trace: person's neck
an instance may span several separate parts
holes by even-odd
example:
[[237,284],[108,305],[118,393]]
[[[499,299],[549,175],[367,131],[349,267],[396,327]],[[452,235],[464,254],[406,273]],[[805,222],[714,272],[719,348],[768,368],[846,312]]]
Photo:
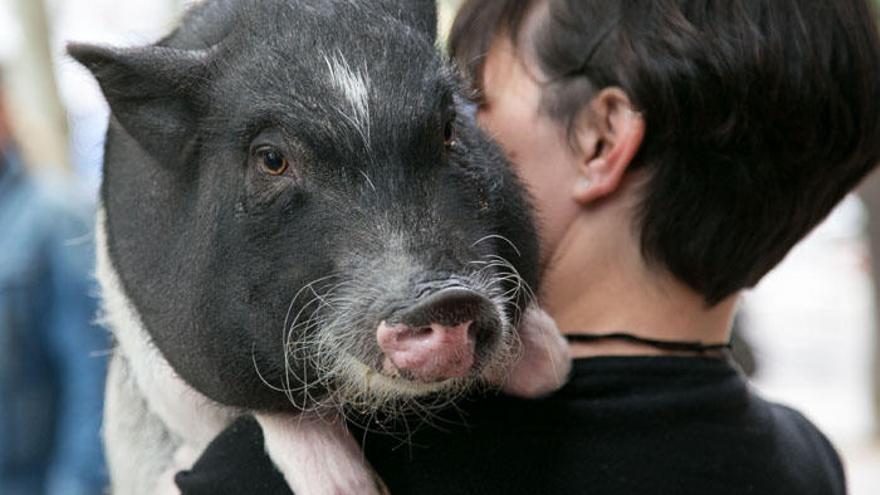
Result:
[[[543,306],[555,320],[563,333],[584,333],[601,334],[621,332],[656,340],[698,342],[714,344],[727,342],[738,299],[736,295],[711,308],[701,296],[663,270],[645,266],[637,241],[632,235],[626,219],[630,210],[621,206],[616,214],[613,205],[605,204],[601,214],[581,214],[573,224],[557,247],[543,279],[541,297]],[[671,354],[694,355],[690,353],[663,351],[647,345],[616,340],[604,340],[596,342],[571,344],[573,357],[589,357],[605,355],[667,355]]]

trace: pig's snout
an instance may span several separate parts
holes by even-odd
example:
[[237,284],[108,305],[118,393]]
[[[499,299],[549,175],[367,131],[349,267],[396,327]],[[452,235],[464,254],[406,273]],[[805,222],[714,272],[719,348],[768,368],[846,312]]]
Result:
[[447,326],[438,324],[422,327],[411,327],[403,324],[391,325],[383,322],[376,333],[379,344],[386,356],[384,371],[392,374],[399,371],[416,380],[428,383],[467,376],[474,363],[475,340],[469,333],[473,323],[469,321],[455,326]]
[[486,345],[500,332],[500,320],[494,305],[484,296],[466,289],[447,289],[427,297],[396,318],[394,323],[383,321],[377,329],[378,344],[385,355],[384,372],[392,374],[399,373],[407,378],[426,383],[431,383],[467,376],[475,366],[477,359],[477,346]]

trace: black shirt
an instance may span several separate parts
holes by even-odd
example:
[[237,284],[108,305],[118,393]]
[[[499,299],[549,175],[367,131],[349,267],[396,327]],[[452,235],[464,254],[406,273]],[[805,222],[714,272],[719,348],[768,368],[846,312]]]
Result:
[[[388,485],[392,495],[557,494],[621,495],[625,494],[680,495],[734,495],[752,494],[833,495],[847,493],[840,459],[828,441],[809,421],[792,409],[767,402],[753,392],[741,374],[726,359],[687,357],[605,357],[575,360],[571,382],[548,399],[530,401],[500,396],[467,401],[432,421],[440,427],[420,426],[405,443],[398,437],[352,429],[357,438],[362,439],[367,457]],[[261,432],[253,420],[241,420],[217,439],[191,471],[177,475],[184,495],[250,493],[291,494],[263,452]]]

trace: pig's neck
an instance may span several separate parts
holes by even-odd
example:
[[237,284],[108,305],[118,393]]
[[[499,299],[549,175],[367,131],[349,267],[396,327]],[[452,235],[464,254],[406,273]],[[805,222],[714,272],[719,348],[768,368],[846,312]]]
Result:
[[[738,294],[710,308],[701,296],[660,268],[646,265],[640,252],[638,239],[632,234],[631,205],[624,201],[609,201],[597,211],[584,212],[573,221],[559,243],[554,247],[542,284],[542,303],[545,310],[553,316],[563,333],[600,333],[623,332],[647,338],[675,341],[698,341],[706,343],[719,343],[728,341],[731,323],[738,301]],[[593,343],[571,345],[574,357],[589,357],[603,355],[649,355],[670,353],[646,345],[615,341],[602,341]]]
[[138,312],[128,297],[110,258],[106,225],[106,215],[103,208],[99,208],[96,220],[96,276],[101,286],[103,323],[112,331],[116,344],[115,353],[126,361],[138,390],[151,413],[156,415],[168,429],[169,438],[178,445],[199,452],[232,421],[237,412],[213,402],[183,381],[153,344]]

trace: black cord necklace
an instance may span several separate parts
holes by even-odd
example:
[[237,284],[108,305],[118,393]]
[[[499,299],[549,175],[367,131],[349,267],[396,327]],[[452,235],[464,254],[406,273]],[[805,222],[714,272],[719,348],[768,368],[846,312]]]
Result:
[[716,351],[730,350],[731,343],[724,343],[708,344],[697,341],[675,341],[659,340],[641,337],[632,334],[624,333],[608,333],[606,334],[566,334],[565,337],[569,342],[580,343],[591,343],[599,341],[616,340],[647,345],[662,350],[666,351],[689,352],[704,353]]

